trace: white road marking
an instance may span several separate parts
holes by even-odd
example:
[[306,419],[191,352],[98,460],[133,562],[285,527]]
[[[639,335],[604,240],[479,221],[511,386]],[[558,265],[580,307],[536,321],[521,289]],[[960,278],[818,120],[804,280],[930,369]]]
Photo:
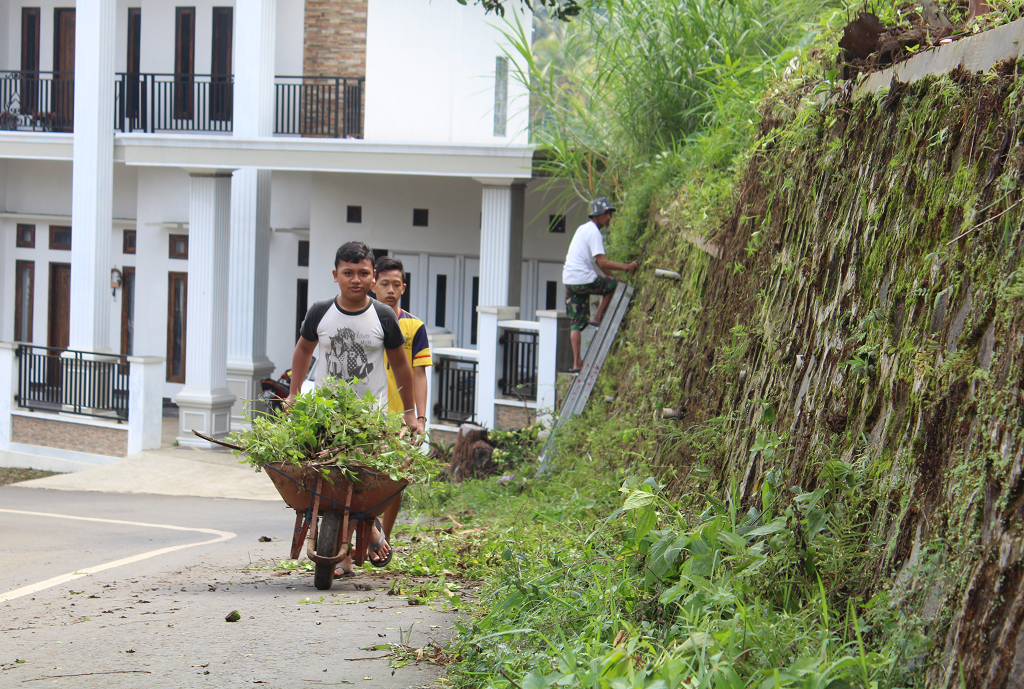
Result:
[[0,512],[24,515],[128,525],[183,531],[190,531],[217,535],[217,538],[200,542],[168,547],[147,552],[79,570],[4,593],[0,594],[0,603],[4,602],[109,569],[129,564],[164,554],[196,546],[221,542],[236,537],[235,533],[203,528],[197,528],[109,519],[84,517],[6,509],[0,509]]

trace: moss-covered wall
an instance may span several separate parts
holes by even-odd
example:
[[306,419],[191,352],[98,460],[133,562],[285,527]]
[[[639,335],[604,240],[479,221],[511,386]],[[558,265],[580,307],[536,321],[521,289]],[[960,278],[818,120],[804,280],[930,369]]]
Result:
[[[893,87],[884,95],[825,106],[789,107],[784,97],[765,110],[764,137],[732,183],[710,189],[708,180],[692,180],[652,210],[637,296],[587,411],[591,418],[612,419],[602,425],[607,455],[644,457],[676,491],[727,490],[733,484],[751,504],[772,472],[809,491],[827,461],[844,460],[867,476],[865,543],[872,568],[852,584],[837,581],[850,573],[828,572],[826,586],[844,586],[864,599],[885,586],[923,620],[924,631],[933,641],[927,681],[932,685],[981,686],[1008,686],[1024,677],[1024,541],[1021,518],[1024,514],[1024,256],[1022,176],[1024,165],[1022,69],[1011,63],[985,76],[958,73]],[[684,240],[695,231],[721,246],[722,258],[714,258]],[[681,271],[682,281],[656,279],[653,268]],[[682,420],[661,419],[662,407],[684,410]]]

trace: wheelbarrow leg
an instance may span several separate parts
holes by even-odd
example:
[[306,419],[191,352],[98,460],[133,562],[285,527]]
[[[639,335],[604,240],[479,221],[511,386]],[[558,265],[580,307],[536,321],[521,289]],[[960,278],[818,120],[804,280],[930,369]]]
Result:
[[300,510],[296,510],[296,518],[290,554],[290,559],[294,560],[298,558],[301,552],[302,546],[310,526],[310,520],[306,518],[306,513]]

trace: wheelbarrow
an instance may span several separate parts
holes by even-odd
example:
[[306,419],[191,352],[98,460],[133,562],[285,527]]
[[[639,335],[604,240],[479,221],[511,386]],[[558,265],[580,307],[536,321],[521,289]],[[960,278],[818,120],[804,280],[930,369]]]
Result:
[[[278,461],[263,465],[285,503],[297,512],[289,559],[297,559],[305,540],[307,558],[315,563],[314,586],[320,590],[329,590],[333,584],[335,566],[351,553],[355,566],[364,563],[374,519],[385,511],[390,502],[399,496],[409,483],[406,479],[395,480],[358,463],[350,464],[344,469],[334,462],[296,464],[289,461]],[[193,430],[194,434],[207,441],[238,450],[243,448],[204,435]],[[355,551],[351,552],[351,541],[354,530],[356,535]]]

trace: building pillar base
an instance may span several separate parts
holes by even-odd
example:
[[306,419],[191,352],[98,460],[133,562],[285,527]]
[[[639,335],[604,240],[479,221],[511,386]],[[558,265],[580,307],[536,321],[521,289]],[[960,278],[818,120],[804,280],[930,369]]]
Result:
[[231,411],[235,398],[227,388],[207,390],[185,388],[176,396],[175,401],[179,408],[179,431],[176,439],[179,445],[208,449],[213,448],[212,444],[199,438],[192,433],[193,429],[215,439],[224,439],[231,429],[230,424]]
[[259,382],[273,373],[275,366],[269,358],[263,356],[249,359],[229,357],[227,363],[227,387],[235,398],[231,413],[231,430],[238,430],[248,425],[253,412],[266,412],[267,409],[261,398],[262,392]]

